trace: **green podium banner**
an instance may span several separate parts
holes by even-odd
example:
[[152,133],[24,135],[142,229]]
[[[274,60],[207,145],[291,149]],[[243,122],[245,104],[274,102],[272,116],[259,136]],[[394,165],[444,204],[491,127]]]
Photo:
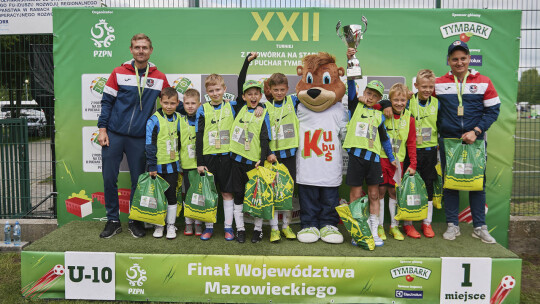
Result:
[[[55,113],[58,202],[58,220],[60,225],[76,220],[102,220],[105,216],[101,163],[101,148],[96,140],[100,103],[105,81],[115,67],[132,58],[129,49],[131,36],[142,31],[152,39],[154,50],[150,60],[167,75],[169,83],[178,89],[181,99],[187,87],[201,90],[203,101],[207,100],[203,81],[208,74],[216,73],[224,75],[228,98],[236,96],[236,79],[246,55],[252,51],[259,52],[259,57],[250,64],[248,79],[262,80],[275,72],[285,73],[289,79],[289,94],[293,93],[298,79],[296,69],[305,55],[322,51],[335,55],[339,66],[346,67],[346,46],[336,34],[336,25],[340,20],[343,25],[361,24],[362,14],[368,19],[368,29],[359,45],[357,55],[365,77],[357,81],[357,91],[362,91],[367,82],[374,79],[382,81],[387,89],[385,96],[392,84],[399,82],[413,88],[414,77],[419,69],[431,68],[439,77],[450,70],[446,63],[447,47],[453,41],[459,39],[466,41],[471,50],[471,67],[490,77],[502,101],[500,116],[488,132],[487,193],[487,223],[498,242],[506,246],[512,183],[512,169],[516,112],[517,80],[521,12],[500,10],[423,9],[339,9],[330,8],[250,9],[78,8],[54,8]],[[129,207],[130,186],[127,163],[125,159],[120,166],[119,197],[121,220],[126,220]],[[436,221],[444,221],[444,212],[438,209],[433,216]],[[467,213],[468,199],[463,195],[460,210]],[[342,197],[348,200],[348,193]]]
[[253,256],[140,254],[89,252],[26,252],[22,252],[22,292],[26,298],[105,299],[109,300],[223,303],[227,302],[274,303],[486,303],[495,298],[503,301],[498,303],[519,303],[521,279],[521,259],[471,258],[358,257]]

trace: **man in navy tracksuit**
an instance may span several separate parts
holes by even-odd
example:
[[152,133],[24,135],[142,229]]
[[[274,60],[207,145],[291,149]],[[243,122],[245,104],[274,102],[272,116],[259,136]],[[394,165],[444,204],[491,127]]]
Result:
[[[439,100],[440,107],[438,119],[440,138],[439,144],[441,153],[442,168],[445,168],[445,150],[443,142],[443,138],[460,138],[467,144],[471,144],[478,140],[485,139],[485,133],[498,117],[500,109],[500,99],[490,79],[477,71],[468,69],[471,57],[467,44],[458,40],[452,43],[448,49],[448,61],[451,71],[445,75],[436,79],[435,92],[436,96]],[[469,197],[470,209],[472,214],[474,230],[472,236],[480,239],[486,243],[496,243],[495,239],[489,234],[485,220],[485,208],[486,198],[484,177],[484,188],[480,191],[469,191]],[[442,237],[447,240],[453,240],[461,234],[458,224],[459,200],[459,190],[444,189],[443,196],[446,218],[448,226],[447,230]]]
[[[105,205],[108,220],[104,230],[100,235],[101,238],[109,238],[120,232],[118,189],[117,184],[120,164],[125,153],[127,158],[131,177],[131,201],[135,191],[139,175],[145,172],[145,129],[147,121],[154,111],[157,99],[162,89],[169,86],[165,75],[148,61],[153,51],[151,40],[144,34],[136,34],[131,40],[130,52],[133,56],[133,60],[128,61],[113,70],[105,86],[101,103],[101,112],[98,122],[99,131],[98,140],[102,148],[102,172],[104,184]],[[133,236],[137,238],[145,236],[145,230],[140,222],[130,220],[128,227]]]

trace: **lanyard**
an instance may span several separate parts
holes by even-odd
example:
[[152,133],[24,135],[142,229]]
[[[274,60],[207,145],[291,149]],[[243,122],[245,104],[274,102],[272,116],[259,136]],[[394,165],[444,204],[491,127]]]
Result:
[[456,83],[457,95],[459,103],[459,107],[462,107],[463,105],[463,100],[462,96],[463,94],[463,87],[467,86],[466,85],[467,77],[469,76],[469,72],[467,72],[460,88],[459,83],[457,78],[454,74],[455,85]]
[[164,111],[164,115],[162,116],[166,121],[167,129],[170,141],[171,141],[171,146],[173,145],[174,139],[172,135],[170,127],[171,123],[174,124],[175,122],[174,116],[175,114],[173,112],[173,122],[169,121],[167,116]]
[[137,87],[139,95],[140,103],[140,108],[142,112],[142,97],[144,89],[147,79],[149,69],[149,65],[147,63],[147,65],[144,78],[142,87],[141,88],[140,80],[138,72],[138,68],[135,66],[134,65],[136,77],[137,83]]
[[416,122],[416,127],[417,129],[421,129],[423,119],[420,118],[420,114],[424,115],[425,113],[425,108],[427,109],[429,106],[429,102],[431,97],[428,97],[425,107],[422,107],[422,113],[420,113],[420,108],[421,108],[420,104],[420,100],[419,97],[413,95],[413,98],[415,98],[417,105],[416,104],[417,110]]
[[[393,114],[392,118],[392,122],[394,137],[397,141],[397,139],[401,140],[401,138],[399,130],[396,131],[394,114],[392,113]],[[400,117],[398,121],[398,129],[401,125],[400,121],[401,122],[403,111],[400,113]]]
[[[221,108],[219,109],[220,113],[220,116],[218,121],[217,122],[218,134],[219,136],[220,128],[220,124],[221,122],[224,105],[224,102],[221,103]],[[215,112],[217,111],[215,107],[211,104],[214,111],[214,120],[216,120],[216,116]]]
[[[372,115],[374,113],[370,113],[372,114],[369,116],[369,121],[368,123],[370,128],[372,126],[373,120],[374,115]],[[369,108],[364,105],[363,108],[369,110],[367,111],[371,110],[375,111],[371,108]],[[371,130],[368,130],[368,132],[371,132]]]
[[185,123],[187,127],[188,136],[188,140],[192,143],[195,141],[195,128],[193,128],[193,131],[189,123],[189,120],[187,116],[185,116],[184,119]]
[[[278,121],[277,115],[275,121],[276,134],[280,133],[279,132],[279,127],[281,126],[282,122],[283,114],[283,110],[285,106],[286,99],[284,99],[281,106],[281,112],[279,116],[279,124]],[[276,109],[275,105],[275,101],[272,101],[272,104],[274,108],[274,110]],[[278,138],[277,137],[276,135],[276,141]]]
[[[255,115],[254,113],[250,113],[252,114],[250,119],[248,123],[246,120],[246,117],[245,112],[243,116],[244,120],[244,129],[247,130],[247,126],[252,122],[253,118]],[[246,111],[249,115],[249,109],[246,109]],[[255,109],[253,109],[255,112],[256,107]],[[246,135],[247,137],[247,134]]]

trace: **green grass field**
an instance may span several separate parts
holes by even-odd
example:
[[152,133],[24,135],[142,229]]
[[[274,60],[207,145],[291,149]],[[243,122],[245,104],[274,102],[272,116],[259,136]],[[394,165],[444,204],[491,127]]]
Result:
[[540,215],[540,123],[540,119],[519,119],[516,124],[515,143],[515,155],[513,167],[514,175],[512,194],[512,206],[511,215]]

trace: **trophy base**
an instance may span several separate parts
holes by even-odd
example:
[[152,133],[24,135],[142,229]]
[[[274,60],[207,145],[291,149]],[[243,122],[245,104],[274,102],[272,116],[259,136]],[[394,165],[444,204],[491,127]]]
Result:
[[348,68],[347,71],[347,79],[363,79],[362,72],[361,68],[357,67],[352,67],[354,68]]

